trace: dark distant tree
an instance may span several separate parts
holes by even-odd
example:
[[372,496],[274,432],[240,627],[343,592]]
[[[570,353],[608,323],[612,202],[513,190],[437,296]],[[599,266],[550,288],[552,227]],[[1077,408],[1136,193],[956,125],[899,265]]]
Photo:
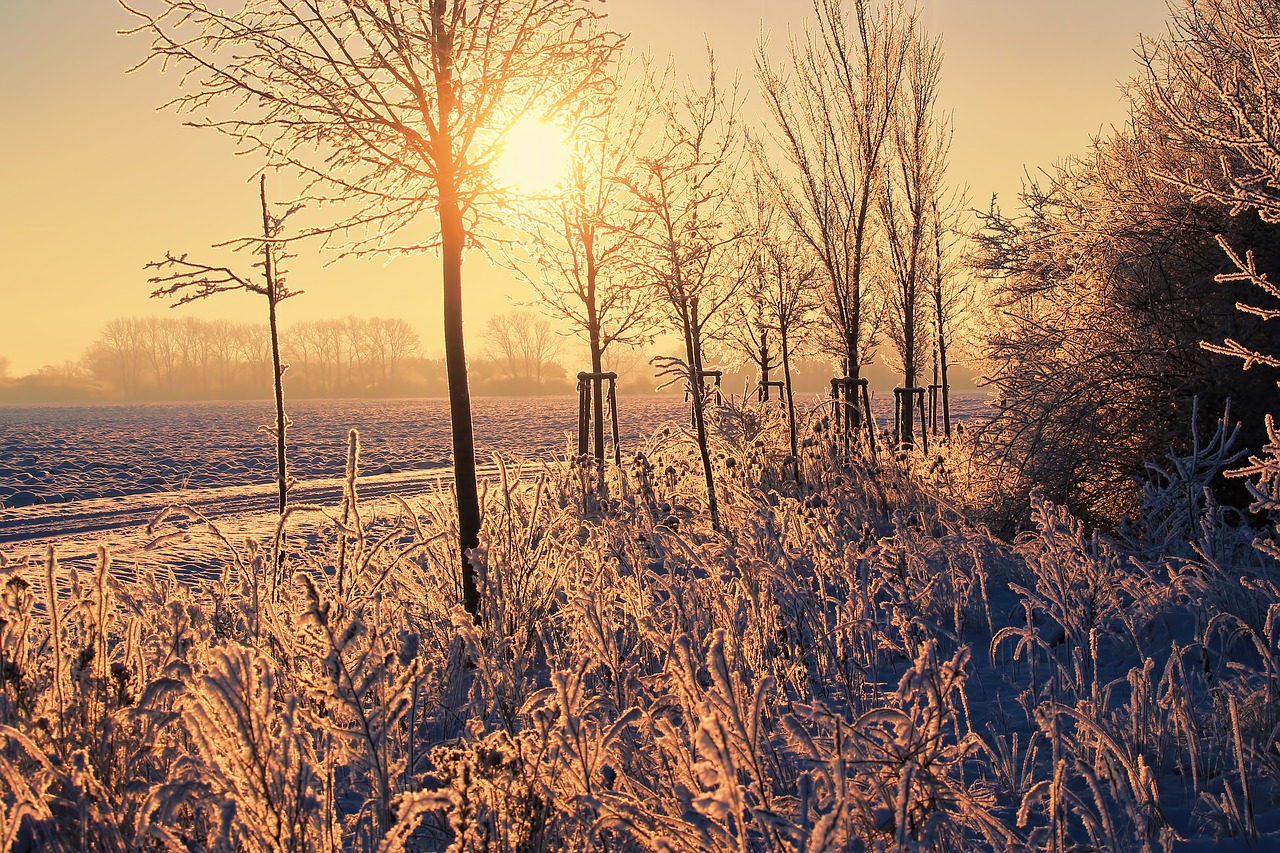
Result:
[[225,266],[214,266],[189,260],[186,254],[175,256],[170,253],[162,260],[147,264],[147,268],[156,271],[150,281],[156,288],[152,297],[176,297],[175,307],[225,292],[241,291],[266,297],[276,417],[274,431],[276,451],[279,513],[285,513],[289,484],[286,449],[288,419],[284,407],[283,380],[284,368],[281,360],[278,326],[278,304],[302,291],[289,291],[280,262],[284,259],[286,243],[282,236],[285,220],[299,209],[294,205],[278,216],[272,214],[267,200],[265,175],[259,181],[262,237],[251,240],[236,241],[242,247],[252,247],[261,252],[262,261],[254,266],[261,271],[261,279],[239,273]]
[[[247,3],[227,13],[200,0],[157,0],[159,12],[145,12],[120,1],[152,38],[150,59],[184,73],[184,91],[170,104],[200,126],[214,128],[263,155],[271,166],[290,168],[309,179],[310,196],[338,202],[349,215],[327,231],[333,238],[351,237],[347,252],[380,247],[395,233],[427,216],[436,233],[422,245],[416,236],[403,249],[439,249],[442,258],[445,356],[447,361],[464,607],[475,615],[480,602],[475,573],[466,554],[479,544],[480,519],[463,329],[462,256],[502,214],[504,200],[490,174],[510,129],[524,115],[548,116],[572,109],[608,84],[610,63],[622,40],[599,26],[600,16],[586,0],[433,0],[427,4],[410,0]],[[380,814],[378,823],[385,828],[390,815]]]
[[156,317],[147,317],[141,321],[146,353],[157,395],[162,399],[174,399],[178,389],[174,386],[180,357],[180,342],[177,327],[166,318]]
[[107,322],[99,336],[87,349],[85,359],[95,377],[117,388],[125,399],[134,399],[140,396],[147,358],[143,322],[138,318],[116,318]]
[[[874,355],[878,317],[868,273],[875,237],[876,201],[883,190],[895,113],[917,17],[900,0],[813,0],[815,19],[811,29],[790,45],[788,67],[780,72],[771,65],[762,47],[757,59],[757,77],[776,126],[773,136],[785,164],[769,172],[780,201],[796,231],[818,257],[827,293],[822,305],[839,340],[833,351],[847,363],[847,377],[856,378]],[[851,425],[857,425],[857,409],[850,405]]]
[[517,310],[490,317],[483,332],[483,338],[492,357],[503,366],[506,376],[521,383],[526,387],[540,388],[549,376],[548,370],[555,361],[563,348],[563,338],[557,334],[548,320],[529,311]]
[[379,387],[387,391],[395,391],[398,387],[402,367],[406,360],[420,353],[421,347],[420,337],[416,329],[403,319],[375,317],[369,320],[369,338],[372,350],[376,357],[377,375]]
[[290,365],[291,381],[294,386],[296,395],[299,384],[307,396],[320,394],[319,375],[323,369],[316,344],[316,338],[313,322],[299,322],[283,328],[281,338],[282,356]]
[[180,381],[185,393],[200,399],[207,399],[212,391],[211,370],[214,351],[209,326],[198,317],[187,316],[180,319],[177,331],[180,344]]
[[6,356],[0,355],[0,380],[8,379],[11,366],[10,359]]
[[635,175],[626,179],[637,221],[629,236],[638,246],[634,261],[637,271],[652,284],[651,297],[660,305],[667,325],[682,338],[684,357],[668,364],[685,379],[692,401],[694,427],[700,451],[712,527],[719,531],[719,517],[709,450],[703,380],[705,347],[731,319],[728,307],[734,303],[748,274],[738,247],[744,233],[733,215],[733,192],[744,161],[744,143],[735,115],[736,103],[717,86],[713,57],[709,57],[709,84],[701,92],[688,83],[668,98],[657,98],[662,104],[660,137],[640,160]]
[[209,374],[210,392],[213,397],[228,397],[238,380],[239,366],[234,353],[234,322],[224,319],[206,321],[209,353]]
[[[530,236],[522,257],[513,258],[517,270],[533,287],[541,299],[539,309],[567,322],[572,331],[586,338],[592,373],[602,373],[610,346],[639,346],[649,341],[654,319],[653,302],[634,276],[634,266],[630,263],[628,234],[636,230],[635,212],[628,209],[623,180],[636,168],[635,157],[652,108],[639,87],[601,102],[596,114],[587,118],[576,128],[566,177],[561,190],[542,204],[529,206],[522,229]],[[599,472],[603,475],[604,455],[603,383],[595,382],[592,389],[593,452]]]

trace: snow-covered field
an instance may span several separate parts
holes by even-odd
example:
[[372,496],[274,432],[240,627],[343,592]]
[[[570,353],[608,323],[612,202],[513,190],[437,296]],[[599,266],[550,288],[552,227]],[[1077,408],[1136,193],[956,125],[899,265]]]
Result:
[[[228,529],[238,534],[263,531],[274,509],[274,445],[257,427],[274,417],[270,403],[260,402],[0,408],[0,546],[30,552],[56,543],[67,559],[92,556],[98,543],[110,544],[122,553],[134,553],[146,539],[143,527],[164,505],[189,504],[212,518],[233,519]],[[360,430],[362,495],[369,498],[423,493],[448,483],[452,474],[447,404],[443,399],[307,401],[290,402],[290,474],[300,482],[292,496],[296,503],[330,503],[339,497],[349,428]],[[480,398],[473,403],[478,462],[483,476],[493,474],[493,453],[535,461],[562,456],[576,434],[576,397]],[[626,452],[665,422],[683,422],[688,408],[680,396],[622,397],[619,403],[620,440]],[[983,392],[955,392],[952,417],[959,422],[981,415],[987,398]],[[872,406],[883,424],[891,415],[891,398],[876,397]],[[811,419],[817,399],[802,400]]]
[[[275,475],[274,444],[256,428],[274,422],[274,411],[269,401],[14,408],[0,408],[0,499],[10,508],[37,503],[57,503],[137,494],[228,487],[272,482]],[[437,472],[452,466],[447,402],[442,399],[378,400],[293,400],[286,407],[292,420],[289,455],[292,475],[304,480],[341,476],[345,463],[347,430],[360,429],[364,473],[416,470]],[[495,451],[543,457],[564,451],[567,432],[576,429],[576,397],[480,398],[472,404],[478,457],[482,461]],[[618,408],[624,441],[632,441],[666,419],[680,417],[684,405],[678,397],[623,398]]]
[[[1279,571],[1240,531],[1178,480],[1147,502],[1142,529],[1169,532],[1161,541],[1110,541],[1033,494],[1029,527],[1013,544],[993,537],[981,519],[984,487],[963,437],[936,454],[848,454],[819,411],[806,416],[796,483],[779,417],[729,410],[711,439],[720,523],[711,524],[699,455],[679,426],[628,443],[625,471],[610,470],[604,494],[581,466],[553,458],[498,462],[484,474],[481,544],[472,554],[483,596],[476,620],[461,610],[452,503],[439,493],[448,467],[394,470],[345,482],[326,470],[295,487],[296,510],[275,542],[271,484],[248,482],[9,508],[0,523],[0,849],[95,849],[720,851],[1269,849],[1280,841]],[[502,434],[517,438],[547,415],[525,400],[504,410]],[[373,456],[380,424],[358,424]],[[958,420],[982,410],[976,398],[957,405]],[[401,417],[383,435],[413,436]]]

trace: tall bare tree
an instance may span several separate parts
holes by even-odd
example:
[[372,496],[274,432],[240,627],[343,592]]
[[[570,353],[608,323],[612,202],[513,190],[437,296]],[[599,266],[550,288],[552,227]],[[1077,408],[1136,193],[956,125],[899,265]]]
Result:
[[263,155],[270,166],[290,168],[309,179],[309,194],[325,201],[339,201],[350,215],[325,231],[350,252],[386,246],[389,236],[426,216],[436,220],[433,237],[408,240],[401,250],[438,249],[442,259],[445,345],[453,441],[464,607],[475,614],[480,596],[467,552],[478,544],[480,520],[463,330],[462,260],[466,249],[481,241],[507,201],[490,176],[510,128],[525,114],[557,114],[607,85],[610,63],[622,40],[605,29],[587,0],[338,0],[248,0],[228,13],[199,0],[154,0],[154,13],[120,2],[140,21],[132,31],[152,37],[149,61],[182,71],[184,90],[169,106],[191,117],[191,124],[216,129]]
[[[892,137],[893,158],[886,175],[885,190],[880,199],[880,211],[886,237],[891,283],[887,290],[889,334],[905,389],[918,388],[929,348],[928,321],[925,302],[936,254],[930,224],[934,216],[935,199],[942,190],[950,139],[949,122],[939,111],[937,102],[942,60],[941,42],[916,26],[908,43],[903,87],[896,105]],[[899,443],[909,446],[914,441],[910,408],[900,420]],[[901,401],[909,407],[911,398]]]
[[672,98],[662,98],[661,134],[633,177],[626,178],[639,219],[630,236],[638,245],[635,266],[652,284],[654,296],[670,328],[682,336],[685,354],[667,366],[683,375],[691,395],[696,439],[700,449],[712,525],[719,530],[719,517],[708,443],[703,380],[705,346],[731,318],[726,308],[735,300],[747,275],[738,248],[744,232],[734,219],[733,193],[744,159],[744,142],[735,116],[736,100],[717,85],[714,58],[709,55],[709,83],[703,91],[688,83],[677,87]]
[[933,338],[934,383],[937,387],[941,402],[944,436],[949,439],[951,435],[949,370],[953,363],[956,344],[954,334],[970,315],[976,296],[975,280],[966,273],[956,245],[963,238],[956,220],[960,205],[954,203],[959,196],[943,197],[936,193],[931,203],[932,213],[931,219],[933,260],[931,265],[928,297]]
[[[797,251],[790,222],[780,213],[766,182],[757,175],[753,185],[752,197],[746,211],[751,242],[751,274],[748,280],[739,338],[761,370],[763,383],[772,367],[781,367],[783,372],[782,386],[787,415],[791,454],[797,465],[795,473],[799,479],[799,459],[792,366],[796,352],[809,333],[817,296],[815,289],[816,270],[809,252]],[[769,333],[777,334],[777,361],[767,342]]]
[[119,388],[125,399],[133,399],[140,392],[147,358],[143,321],[138,318],[117,318],[107,322],[101,334],[90,346],[85,357],[95,375],[111,382]]
[[[543,205],[530,206],[523,229],[531,238],[524,245],[527,257],[514,258],[516,268],[541,297],[540,309],[569,323],[573,330],[587,339],[591,373],[602,373],[610,346],[641,346],[650,340],[654,316],[650,296],[635,279],[628,255],[631,244],[627,236],[636,230],[636,213],[629,208],[623,180],[636,169],[635,156],[652,109],[640,85],[603,102],[597,112],[577,127],[563,190]],[[603,385],[597,381],[592,388],[593,454],[601,471],[604,463]]]
[[[899,0],[813,0],[815,20],[804,36],[791,42],[786,69],[775,69],[762,45],[757,57],[757,77],[776,124],[774,138],[786,164],[770,172],[778,197],[797,231],[819,258],[827,291],[823,306],[839,338],[837,352],[847,364],[847,377],[857,379],[874,354],[877,331],[867,272],[873,242],[876,201],[883,187],[896,106],[915,25],[915,15]],[[856,425],[857,409],[850,405],[851,421]]]

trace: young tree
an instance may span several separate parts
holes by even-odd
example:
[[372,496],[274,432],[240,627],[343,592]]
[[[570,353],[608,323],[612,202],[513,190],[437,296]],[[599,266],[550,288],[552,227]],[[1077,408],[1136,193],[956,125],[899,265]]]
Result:
[[[894,155],[879,206],[885,232],[892,283],[888,289],[889,336],[906,389],[918,388],[929,346],[925,302],[935,253],[930,243],[930,221],[934,215],[934,202],[942,187],[950,138],[949,123],[939,114],[937,101],[942,59],[941,42],[917,27],[908,42],[904,84],[896,105],[892,136]],[[910,394],[899,402],[908,407],[900,421],[899,443],[909,447],[913,442]]]
[[[787,415],[791,455],[796,461],[796,478],[800,475],[792,364],[796,352],[808,333],[816,301],[814,289],[816,270],[810,262],[811,255],[796,251],[791,224],[779,212],[767,188],[767,182],[757,175],[753,185],[752,203],[746,212],[752,252],[750,274],[746,287],[746,298],[739,325],[739,339],[762,372],[762,383],[773,366],[781,366],[783,373],[783,392]],[[777,363],[768,344],[769,332],[776,333],[779,349]]]
[[336,0],[325,4],[300,0],[249,0],[230,13],[198,0],[154,0],[157,12],[145,11],[120,1],[140,22],[132,32],[148,33],[152,40],[149,60],[183,71],[184,91],[169,106],[191,116],[193,124],[218,130],[263,155],[269,166],[290,168],[309,179],[310,196],[339,203],[350,215],[325,231],[336,240],[348,236],[347,252],[382,247],[393,234],[427,216],[435,220],[434,237],[398,247],[407,250],[438,249],[442,258],[445,354],[447,363],[464,605],[474,615],[480,604],[475,572],[466,555],[478,542],[480,519],[463,329],[462,261],[466,249],[482,241],[506,202],[490,175],[510,129],[524,114],[549,115],[562,112],[607,86],[610,63],[622,40],[599,26],[600,17],[585,0],[381,0]]
[[[636,214],[628,209],[623,180],[635,170],[634,158],[652,110],[638,85],[626,94],[602,101],[597,112],[577,127],[563,190],[543,205],[529,206],[523,229],[531,237],[525,245],[527,257],[516,258],[513,265],[538,293],[541,310],[568,322],[572,330],[587,339],[591,373],[603,373],[610,346],[640,346],[650,341],[653,319],[652,300],[631,274],[628,235],[636,230]],[[593,456],[602,475],[604,462],[604,418],[602,382],[592,383]]]
[[700,451],[713,529],[719,530],[719,517],[707,436],[703,357],[706,344],[720,333],[729,318],[727,308],[736,298],[747,274],[737,249],[744,232],[733,221],[733,192],[743,160],[744,149],[735,114],[736,103],[717,86],[714,58],[709,55],[709,84],[703,92],[686,83],[671,99],[663,99],[661,136],[651,151],[641,158],[637,173],[626,180],[638,218],[630,236],[639,246],[634,262],[639,273],[653,283],[653,298],[660,304],[669,325],[682,337],[685,358],[673,360],[668,366],[684,375],[691,395],[695,433]]
[[[826,290],[823,308],[839,337],[838,354],[846,361],[848,378],[855,379],[874,354],[876,326],[867,272],[873,241],[873,212],[884,183],[888,147],[905,66],[916,22],[901,0],[854,0],[848,18],[843,0],[814,0],[815,26],[803,39],[790,43],[788,70],[775,71],[762,46],[757,57],[757,77],[777,127],[774,136],[787,164],[769,173],[786,215],[820,261]],[[857,426],[858,408],[848,404],[851,426]]]
[[260,239],[237,241],[240,246],[255,246],[262,252],[262,261],[256,267],[262,271],[262,281],[240,274],[227,267],[213,266],[188,260],[187,255],[175,256],[170,252],[163,260],[150,263],[146,267],[157,272],[149,281],[157,287],[152,297],[177,297],[174,307],[226,292],[242,291],[262,296],[267,300],[276,420],[274,431],[277,467],[278,510],[283,515],[286,508],[288,487],[286,441],[289,422],[284,408],[283,373],[278,325],[278,306],[281,301],[301,293],[287,288],[280,263],[285,257],[285,242],[282,237],[284,222],[299,209],[291,206],[279,216],[272,215],[268,204],[265,176],[260,176],[259,184],[263,235]]
[[928,290],[933,337],[934,371],[933,384],[937,387],[941,401],[944,436],[949,439],[951,435],[949,370],[955,343],[953,337],[957,325],[962,323],[973,305],[975,294],[973,279],[964,273],[955,245],[961,237],[956,217],[960,206],[946,203],[935,194],[931,204],[932,214],[931,218],[933,259]]

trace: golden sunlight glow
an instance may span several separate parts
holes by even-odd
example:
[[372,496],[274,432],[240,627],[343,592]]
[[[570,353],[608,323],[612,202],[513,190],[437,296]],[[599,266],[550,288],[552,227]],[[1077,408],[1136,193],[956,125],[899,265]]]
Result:
[[530,117],[517,120],[507,135],[503,152],[497,163],[497,176],[500,183],[523,195],[532,196],[548,193],[560,182],[564,175],[569,157],[569,147],[562,131],[555,126]]

